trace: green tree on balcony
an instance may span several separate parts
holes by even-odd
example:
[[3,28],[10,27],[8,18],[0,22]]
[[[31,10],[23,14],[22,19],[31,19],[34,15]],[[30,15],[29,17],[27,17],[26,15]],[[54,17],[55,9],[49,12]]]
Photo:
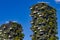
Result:
[[32,19],[31,23],[32,25],[31,30],[33,31],[32,40],[58,40],[57,33],[58,33],[57,30],[57,21],[55,20],[57,20],[56,16],[56,12],[55,8],[54,8],[50,6],[46,3],[39,3],[34,5],[30,8],[31,10],[31,15]]
[[24,36],[24,33],[23,35],[22,30],[23,32],[21,24],[19,24],[16,22],[12,22],[10,21],[9,23],[3,24],[0,26],[0,40],[23,40]]

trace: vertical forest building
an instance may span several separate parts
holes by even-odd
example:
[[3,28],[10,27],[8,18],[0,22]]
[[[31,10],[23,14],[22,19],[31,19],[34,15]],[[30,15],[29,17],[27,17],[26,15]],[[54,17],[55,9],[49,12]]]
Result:
[[32,39],[33,40],[58,40],[57,33],[58,33],[57,30],[57,21],[55,20],[57,20],[56,16],[56,12],[55,8],[54,8],[43,2],[33,5],[30,9],[31,9],[31,14],[30,15],[32,18],[31,25],[32,25],[31,29],[33,32],[32,37],[31,35]]
[[19,24],[16,22],[12,22],[10,21],[9,23],[3,24],[0,26],[0,40],[23,40],[24,36],[24,33],[23,35],[22,30],[23,32],[21,24]]

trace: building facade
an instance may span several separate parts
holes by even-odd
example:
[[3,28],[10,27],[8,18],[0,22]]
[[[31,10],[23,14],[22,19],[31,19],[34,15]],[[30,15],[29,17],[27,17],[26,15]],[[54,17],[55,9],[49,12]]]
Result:
[[57,19],[56,14],[56,10],[52,7],[50,6],[46,3],[42,3],[44,2],[40,3],[34,5],[30,8],[31,12],[30,16],[32,17],[31,26],[32,24],[31,30],[33,31],[33,35],[31,36],[32,38],[32,40],[58,40],[57,33],[58,33],[57,30],[57,21],[56,21]]
[[22,30],[23,32],[21,24],[19,24],[16,22],[8,22],[10,23],[2,24],[0,27],[0,40],[23,40],[24,36],[24,33],[23,35]]

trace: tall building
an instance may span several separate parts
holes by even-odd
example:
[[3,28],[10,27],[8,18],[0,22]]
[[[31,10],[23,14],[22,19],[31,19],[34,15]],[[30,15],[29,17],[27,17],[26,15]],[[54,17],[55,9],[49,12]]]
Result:
[[23,35],[22,30],[23,32],[21,24],[19,24],[16,22],[12,22],[10,21],[9,23],[3,24],[0,26],[0,40],[23,40],[24,36],[24,33]]
[[31,13],[30,16],[32,17],[31,26],[32,24],[31,30],[33,31],[33,35],[31,36],[32,38],[32,40],[58,40],[57,33],[58,33],[57,30],[57,23],[56,19],[57,21],[56,14],[56,10],[52,7],[47,4],[47,3],[42,2],[34,5],[29,9],[31,9]]

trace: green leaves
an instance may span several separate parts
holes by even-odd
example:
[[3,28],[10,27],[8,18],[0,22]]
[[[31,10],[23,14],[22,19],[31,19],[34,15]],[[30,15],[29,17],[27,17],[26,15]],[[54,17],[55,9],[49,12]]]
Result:
[[[32,31],[33,31],[33,35],[35,34],[35,36],[32,37],[32,40],[57,40],[57,38],[55,36],[57,34],[57,22],[56,21],[57,18],[56,18],[56,10],[50,6],[45,3],[38,3],[38,4],[32,6],[32,10],[31,10],[32,13],[31,13],[34,16],[32,18],[33,21],[32,21],[34,24],[33,23],[31,28],[32,28]],[[39,39],[34,39],[37,38],[38,36],[36,36],[36,35],[39,35]],[[43,30],[43,33],[40,30]],[[40,35],[41,32],[43,35]],[[37,26],[37,27],[34,27],[34,26]],[[33,13],[35,11],[35,13]],[[36,18],[34,19],[34,17]],[[54,35],[53,37],[52,35]],[[48,38],[46,39],[46,37]],[[37,6],[37,8],[36,7]],[[34,21],[35,20],[35,21]],[[48,35],[48,36],[47,36]]]
[[[22,32],[22,26],[19,24],[15,22],[9,22],[9,23],[4,25],[4,24],[1,25],[0,30],[0,37],[2,40],[6,39],[13,40],[22,40],[24,38],[24,34]],[[2,31],[1,32],[1,30],[2,30]]]

